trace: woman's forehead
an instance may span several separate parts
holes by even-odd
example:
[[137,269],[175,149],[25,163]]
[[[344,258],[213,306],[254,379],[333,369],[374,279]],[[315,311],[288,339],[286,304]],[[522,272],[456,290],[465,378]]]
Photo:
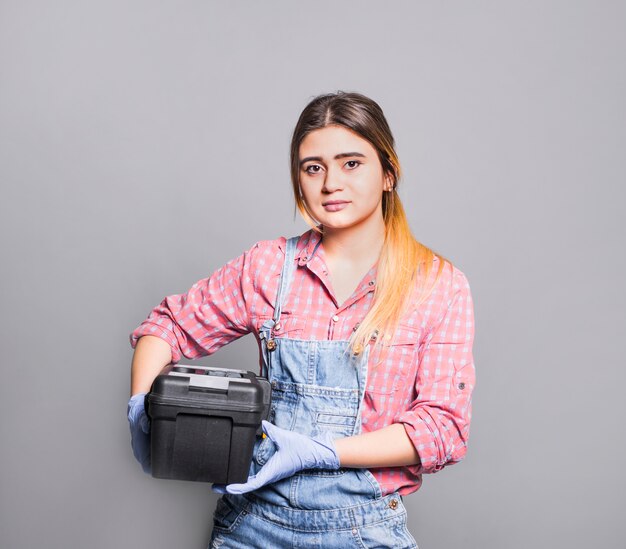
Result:
[[370,143],[355,132],[342,126],[335,125],[331,125],[323,128],[312,131],[302,140],[299,150],[299,156],[301,159],[308,156],[325,157],[332,158],[339,154],[345,154],[351,152],[356,152],[368,156],[377,153]]

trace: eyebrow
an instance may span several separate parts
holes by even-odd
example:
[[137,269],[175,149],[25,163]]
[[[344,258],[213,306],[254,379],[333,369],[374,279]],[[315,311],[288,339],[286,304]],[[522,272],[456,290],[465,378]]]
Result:
[[[339,153],[333,158],[337,160],[348,157],[359,157],[363,158],[367,157],[363,154],[358,152],[348,152],[344,153]],[[303,159],[299,161],[300,166],[307,162],[312,161],[323,161],[322,157],[316,156],[310,156]]]

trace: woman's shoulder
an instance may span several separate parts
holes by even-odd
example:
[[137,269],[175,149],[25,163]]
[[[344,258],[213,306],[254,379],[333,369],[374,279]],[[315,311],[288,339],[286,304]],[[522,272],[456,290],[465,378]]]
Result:
[[469,281],[463,271],[449,259],[435,252],[433,254],[431,267],[427,275],[426,280],[420,287],[421,290],[426,289],[428,297],[427,302],[428,306],[437,309],[446,310],[459,295],[470,295],[470,290]]
[[469,283],[466,275],[461,269],[450,260],[434,252],[432,271],[435,275],[440,272],[440,279],[439,284],[444,287],[454,292],[466,287],[469,287]]
[[[251,264],[264,264],[284,260],[287,244],[288,237],[281,236],[276,238],[267,240],[260,240],[255,243],[247,250],[243,254]],[[308,248],[314,242],[316,237],[313,230],[309,230],[304,233],[293,238],[297,239],[296,250],[296,256]]]

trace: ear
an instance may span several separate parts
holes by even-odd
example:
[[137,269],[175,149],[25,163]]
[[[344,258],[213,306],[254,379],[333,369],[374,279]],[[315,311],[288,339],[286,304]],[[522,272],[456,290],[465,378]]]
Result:
[[383,189],[388,192],[393,190],[395,187],[395,179],[392,173],[388,172],[386,172],[384,178],[384,185]]

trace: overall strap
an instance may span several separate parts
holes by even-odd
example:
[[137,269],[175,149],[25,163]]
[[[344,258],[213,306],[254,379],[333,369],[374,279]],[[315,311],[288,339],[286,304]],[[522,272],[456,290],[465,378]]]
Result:
[[286,243],[285,260],[281,273],[280,282],[275,304],[275,310],[273,318],[274,324],[278,323],[281,315],[282,308],[289,294],[290,289],[294,276],[297,267],[295,261],[296,249],[299,236],[288,239]]

